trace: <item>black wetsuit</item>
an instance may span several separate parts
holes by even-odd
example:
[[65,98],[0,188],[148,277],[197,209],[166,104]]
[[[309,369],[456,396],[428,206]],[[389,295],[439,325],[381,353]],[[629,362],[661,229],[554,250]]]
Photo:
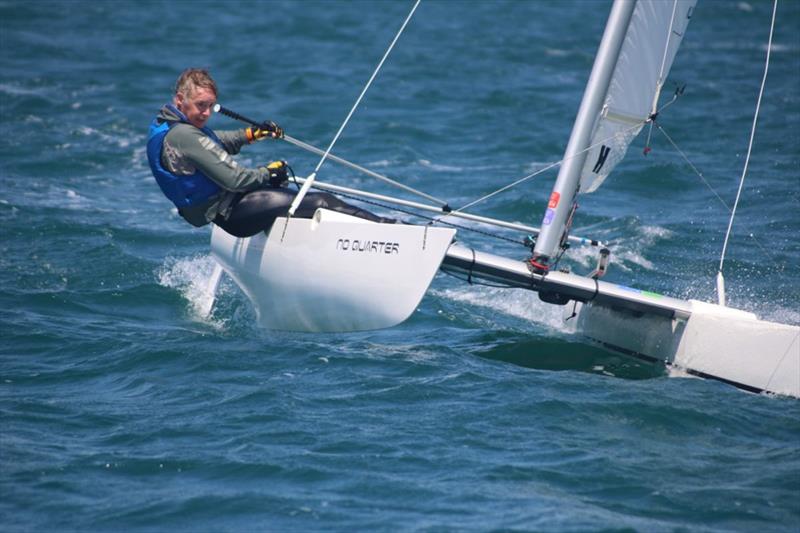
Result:
[[[277,217],[286,215],[291,204],[295,197],[296,191],[285,188],[269,187],[264,189],[248,192],[235,202],[227,219],[219,215],[213,222],[232,235],[239,237],[246,237],[251,236],[261,231],[267,231],[272,225]],[[311,218],[318,208],[324,208],[340,212],[375,222],[393,223],[394,220],[381,217],[346,203],[329,193],[307,193],[296,211],[294,216],[301,218]]]

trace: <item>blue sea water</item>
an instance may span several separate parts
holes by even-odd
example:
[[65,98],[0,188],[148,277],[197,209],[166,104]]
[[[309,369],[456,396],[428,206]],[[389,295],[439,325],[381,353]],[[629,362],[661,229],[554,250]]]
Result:
[[[144,146],[148,124],[185,66],[209,66],[221,89],[220,103],[249,116],[277,121],[294,137],[326,147],[412,5],[408,2],[101,2],[3,1],[0,5],[0,526],[3,531],[283,531],[287,530],[796,531],[800,528],[800,405],[797,400],[746,393],[726,385],[641,366],[589,345],[562,322],[560,309],[541,303],[533,293],[469,285],[440,274],[410,320],[383,331],[317,335],[260,330],[247,298],[226,278],[210,318],[197,310],[212,267],[208,230],[187,226],[161,195],[146,166]],[[335,148],[337,154],[460,206],[561,158],[611,3],[589,0],[556,2],[423,2]],[[686,83],[685,94],[658,118],[704,179],[655,131],[650,155],[643,157],[644,132],[602,189],[582,199],[574,233],[611,242],[610,280],[683,298],[714,299],[713,280],[729,215],[716,196],[733,205],[765,59],[771,2],[699,1],[665,93]],[[780,322],[800,324],[800,3],[779,4],[774,49],[752,157],[725,265],[730,304]],[[553,170],[472,209],[474,213],[538,225],[555,176]],[[246,148],[238,160],[250,166],[286,158],[298,174],[309,174],[318,158],[285,143],[267,142]],[[319,176],[326,181],[397,194],[345,168],[326,163]],[[460,239],[488,251],[523,258],[527,250],[482,234],[459,230]],[[594,251],[575,248],[564,259],[578,273],[593,268]],[[210,125],[222,129],[239,126],[220,115]]]

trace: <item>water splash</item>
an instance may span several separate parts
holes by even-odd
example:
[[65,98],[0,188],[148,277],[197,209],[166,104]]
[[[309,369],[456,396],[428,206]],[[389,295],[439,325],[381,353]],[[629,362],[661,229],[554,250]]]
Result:
[[217,284],[213,279],[217,274],[217,262],[209,255],[186,258],[167,258],[157,272],[159,284],[165,287],[177,290],[188,303],[188,311],[192,318],[221,330],[227,321],[213,316],[213,306],[215,299],[215,288]]
[[561,332],[571,334],[575,332],[575,320],[564,321],[564,312],[571,311],[571,306],[563,307],[555,306],[542,302],[535,293],[521,289],[496,288],[481,286],[471,286],[469,287],[430,291],[434,296],[461,303],[465,303],[499,312],[504,315],[516,318]]
[[[646,252],[652,249],[659,241],[668,240],[674,234],[668,229],[657,226],[640,226],[635,223],[636,219],[632,219],[624,225],[625,234],[621,237],[617,236],[618,231],[607,228],[582,228],[575,231],[576,234],[587,235],[608,243],[607,247],[611,252],[611,268],[618,269],[624,272],[631,272],[635,269],[642,269],[650,271],[656,270],[656,266],[645,256]],[[585,246],[570,247],[564,257],[583,268],[587,269],[587,273],[596,266],[598,255],[598,249],[593,247]]]

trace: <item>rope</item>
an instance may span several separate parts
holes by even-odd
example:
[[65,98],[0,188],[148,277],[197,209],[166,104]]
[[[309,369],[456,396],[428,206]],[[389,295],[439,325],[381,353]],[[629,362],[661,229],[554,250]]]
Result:
[[[392,211],[397,212],[427,220],[431,224],[439,222],[436,218],[423,215],[417,212],[404,209],[391,205],[367,199],[361,196],[354,194],[341,192],[337,191],[337,196],[357,200],[363,203],[383,208]],[[485,236],[519,245],[527,246],[524,241],[510,238],[499,234],[462,225],[450,222],[441,222],[441,223],[461,230],[474,232]],[[324,188],[318,188],[324,191]]]
[[772,17],[767,50],[765,66],[755,112],[753,119],[750,136],[747,154],[736,197],[727,229],[719,264],[718,273],[722,273],[724,261],[736,211],[740,198],[750,159],[761,102],[765,86],[769,66],[777,7],[777,0],[774,0]]
[[[344,159],[329,152],[328,159],[336,162],[372,177],[380,180],[411,193],[429,200],[446,207],[447,202],[394,180],[386,176]],[[282,139],[300,148],[318,155],[324,154],[324,151],[312,145],[287,135],[285,135]]]
[[355,111],[375,78],[413,15],[421,0],[417,0],[380,61],[354,104],[325,152],[312,173],[296,196],[289,210],[289,217],[293,216],[294,213],[308,190],[313,183],[317,173],[321,167]]

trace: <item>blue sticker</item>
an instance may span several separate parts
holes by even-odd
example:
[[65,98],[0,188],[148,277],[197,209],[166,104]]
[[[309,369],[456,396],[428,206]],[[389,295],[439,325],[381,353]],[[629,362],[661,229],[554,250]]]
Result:
[[545,213],[543,221],[543,225],[549,225],[553,221],[555,214],[555,210],[550,208],[548,208]]

